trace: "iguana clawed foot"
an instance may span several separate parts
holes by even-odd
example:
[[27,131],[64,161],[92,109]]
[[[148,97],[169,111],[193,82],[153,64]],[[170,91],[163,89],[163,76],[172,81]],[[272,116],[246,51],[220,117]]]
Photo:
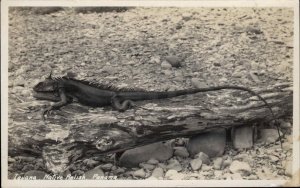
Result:
[[51,111],[53,110],[52,106],[48,108],[43,111],[42,116],[42,118],[45,122],[45,117],[49,117],[47,116],[51,115]]
[[45,122],[46,117],[48,117],[48,116],[53,114],[51,113],[55,110],[59,110],[60,109],[53,106],[51,106],[49,107],[43,111],[42,116],[42,118]]

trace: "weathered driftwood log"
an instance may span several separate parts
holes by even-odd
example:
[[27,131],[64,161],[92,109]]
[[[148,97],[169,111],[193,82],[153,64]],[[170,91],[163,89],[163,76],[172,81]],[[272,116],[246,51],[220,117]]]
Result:
[[[223,91],[201,93],[192,95],[160,100],[139,102],[135,108],[122,113],[106,108],[93,108],[83,107],[78,104],[73,104],[62,108],[61,112],[54,112],[47,120],[46,124],[40,121],[32,126],[32,124],[23,129],[23,136],[19,138],[11,137],[10,155],[15,155],[25,152],[39,154],[43,153],[43,156],[49,169],[54,172],[60,172],[67,167],[68,163],[77,159],[82,156],[98,155],[116,152],[152,143],[179,137],[189,137],[203,132],[209,130],[222,127],[226,128],[245,125],[263,121],[266,122],[271,121],[273,117],[262,101],[246,92],[235,90],[221,90]],[[292,88],[290,83],[286,83],[260,89],[251,88],[265,98],[272,108],[276,118],[291,115],[293,108],[293,95]],[[40,119],[40,111],[35,111],[36,119]]]

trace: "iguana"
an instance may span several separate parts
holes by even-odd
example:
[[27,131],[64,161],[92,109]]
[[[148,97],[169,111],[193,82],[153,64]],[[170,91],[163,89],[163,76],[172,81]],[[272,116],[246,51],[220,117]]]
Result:
[[[66,76],[60,77],[52,77],[51,74],[44,80],[35,85],[33,89],[35,92],[33,96],[38,99],[55,101],[58,102],[48,108],[43,113],[43,117],[52,110],[56,110],[70,103],[73,99],[77,99],[78,102],[85,105],[95,107],[111,106],[115,109],[122,112],[134,106],[133,101],[160,99],[169,98],[203,92],[214,91],[226,89],[230,89],[246,91],[260,99],[264,103],[271,113],[275,121],[276,118],[271,108],[265,99],[251,89],[239,86],[223,85],[225,86],[217,86],[205,88],[196,88],[173,91],[149,91],[138,89],[118,88],[111,85],[107,85],[91,82],[84,80],[78,80],[74,78]],[[281,137],[278,128],[279,138]]]

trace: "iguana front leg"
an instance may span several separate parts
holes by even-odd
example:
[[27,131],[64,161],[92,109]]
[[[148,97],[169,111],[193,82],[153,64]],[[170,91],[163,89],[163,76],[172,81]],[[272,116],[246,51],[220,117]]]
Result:
[[53,110],[57,110],[61,108],[61,107],[66,105],[68,102],[67,97],[63,88],[60,88],[59,91],[60,101],[54,104],[45,110],[44,110],[42,115],[43,119],[45,119],[45,115],[46,115],[52,111]]
[[111,100],[112,106],[117,110],[121,112],[123,112],[130,108],[131,107],[135,106],[134,102],[130,100],[125,100],[121,102],[120,98],[117,96],[113,96]]

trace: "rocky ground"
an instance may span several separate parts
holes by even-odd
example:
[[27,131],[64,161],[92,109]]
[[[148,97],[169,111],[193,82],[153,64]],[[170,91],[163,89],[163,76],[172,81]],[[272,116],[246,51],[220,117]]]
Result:
[[[35,122],[36,118],[27,115],[27,119],[21,118],[25,108],[33,105],[32,87],[53,69],[54,76],[62,76],[69,72],[75,73],[76,77],[98,82],[108,82],[124,87],[128,86],[161,91],[206,86],[229,84],[243,85],[249,87],[258,85],[262,87],[280,82],[292,82],[293,32],[293,9],[270,8],[135,8],[124,11],[114,12],[83,12],[71,9],[59,10],[52,12],[11,10],[9,17],[9,136],[14,137],[10,133],[16,126]],[[75,177],[85,174],[85,178],[90,178],[95,174],[112,176],[121,179],[258,179],[287,179],[291,178],[292,142],[292,121],[288,118],[280,120],[281,130],[285,135],[282,149],[278,143],[269,142],[277,139],[278,135],[270,134],[259,137],[263,142],[257,142],[249,149],[237,149],[233,147],[229,137],[222,155],[208,155],[208,151],[191,155],[188,139],[179,139],[151,145],[141,151],[154,151],[146,155],[139,151],[128,151],[121,156],[119,163],[115,164],[112,156],[102,159],[95,157],[75,162],[64,175],[71,174]],[[46,170],[42,159],[27,155],[9,157],[9,174],[11,178],[21,175],[42,177],[51,173]],[[131,156],[144,160],[136,164],[130,160]],[[266,128],[273,129],[271,125],[259,130],[260,134]]]

